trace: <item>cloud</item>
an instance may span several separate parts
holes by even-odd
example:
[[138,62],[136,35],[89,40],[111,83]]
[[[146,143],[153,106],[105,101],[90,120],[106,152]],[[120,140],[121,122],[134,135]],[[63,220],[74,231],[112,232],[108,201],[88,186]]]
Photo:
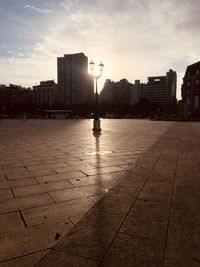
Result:
[[43,9],[35,7],[31,5],[25,5],[24,8],[31,9],[40,13],[52,13],[52,10],[48,9]]
[[[20,51],[15,52],[13,47],[6,48],[13,51],[12,57],[17,56],[17,54],[22,52],[27,60],[23,70],[23,59],[16,61],[20,64],[23,74],[28,70],[28,64],[32,64],[30,68],[33,72],[33,66],[37,67],[37,71],[35,71],[33,76],[37,83],[42,76],[50,78],[44,70],[49,69],[45,67],[50,65],[52,78],[56,78],[56,58],[68,53],[83,52],[90,58],[95,59],[97,63],[102,59],[105,64],[105,68],[102,78],[100,82],[107,78],[118,80],[121,78],[126,78],[132,82],[136,79],[141,79],[144,83],[148,76],[163,75],[171,68],[177,70],[180,84],[187,65],[199,60],[200,50],[199,44],[200,40],[199,30],[200,20],[199,14],[200,8],[200,4],[199,0],[159,0],[109,0],[105,1],[95,0],[64,0],[60,1],[56,0],[51,0],[40,5],[40,8],[27,5],[25,7],[41,13],[50,13],[53,9],[53,15],[45,16],[36,16],[34,14],[26,19],[22,16],[14,21],[15,46],[18,41],[21,48],[24,42],[28,52]],[[13,69],[13,76],[16,70]],[[28,44],[26,40],[31,41]]]
[[[34,58],[10,57],[12,58],[1,57],[0,60],[0,67],[1,79],[0,83],[9,84],[9,83],[18,84],[27,87],[33,86],[35,83],[44,80],[49,80],[54,78],[55,77],[56,79],[56,60],[55,58],[47,59],[46,59],[42,61],[41,58]],[[47,68],[43,66],[48,66],[48,68]]]

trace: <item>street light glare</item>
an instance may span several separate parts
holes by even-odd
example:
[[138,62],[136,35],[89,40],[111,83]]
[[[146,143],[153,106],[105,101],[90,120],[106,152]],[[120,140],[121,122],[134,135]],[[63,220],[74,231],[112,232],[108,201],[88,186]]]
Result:
[[91,71],[93,71],[94,67],[94,63],[92,59],[89,64],[90,66]]
[[99,64],[100,71],[103,71],[104,65],[102,62]]

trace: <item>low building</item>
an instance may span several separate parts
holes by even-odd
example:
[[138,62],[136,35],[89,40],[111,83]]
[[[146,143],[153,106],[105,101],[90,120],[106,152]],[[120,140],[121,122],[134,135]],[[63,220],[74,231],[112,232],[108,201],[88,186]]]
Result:
[[170,71],[166,73],[166,76],[162,76],[148,77],[148,82],[146,88],[145,87],[141,90],[140,94],[140,98],[144,98],[148,99],[151,103],[157,103],[161,105],[164,113],[170,113],[172,110],[173,105],[176,103],[176,92],[177,76],[175,71],[171,70],[168,70]]
[[109,79],[107,79],[102,90],[100,94],[100,101],[103,102],[122,103],[131,103],[131,88],[132,84],[127,81],[129,80],[125,79],[122,79],[118,82],[114,82]]
[[34,104],[38,105],[51,106],[55,103],[56,96],[57,92],[57,84],[53,81],[55,80],[50,80],[46,81],[41,81],[40,84],[41,85],[33,86]]
[[135,80],[135,82],[136,83],[132,84],[131,89],[131,105],[133,105],[139,103],[141,99],[141,97],[144,97],[140,95],[144,93],[142,92],[145,92],[147,88],[147,84],[139,82],[141,81],[139,80]]
[[185,102],[186,108],[185,112],[194,115],[194,114],[199,115],[200,115],[200,61],[199,61],[187,67],[184,78],[183,77],[182,94],[182,98],[184,102]]
[[126,103],[130,104],[131,102],[131,83],[129,83],[127,79],[121,79],[120,81],[115,83],[115,88],[113,92],[113,98],[115,103]]
[[160,76],[148,77],[148,82],[146,83],[140,83],[140,80],[136,80],[134,85],[132,86],[131,93],[131,103],[132,105],[138,103],[143,99],[147,99],[150,103],[154,103],[159,104],[162,108],[163,113],[169,113],[173,112],[174,106],[176,103],[176,93],[177,79],[177,75],[175,71],[171,70],[169,70],[166,74],[166,76]]
[[113,91],[115,87],[115,82],[111,81],[111,79],[106,79],[104,86],[100,94],[100,102],[113,102]]
[[17,112],[27,107],[33,103],[33,90],[32,92],[31,88],[25,88],[21,86],[12,84],[9,84],[9,86],[4,85],[0,85],[0,108],[1,112],[5,112],[5,113],[10,111],[14,112],[16,111]]

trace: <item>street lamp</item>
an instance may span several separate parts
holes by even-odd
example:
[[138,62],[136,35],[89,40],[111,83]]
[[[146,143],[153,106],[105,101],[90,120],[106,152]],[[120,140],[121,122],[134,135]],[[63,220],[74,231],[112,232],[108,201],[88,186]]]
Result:
[[102,61],[99,65],[100,74],[98,75],[94,75],[93,71],[94,69],[94,65],[95,65],[92,59],[90,63],[90,67],[93,78],[95,79],[96,88],[95,91],[96,91],[95,100],[95,107],[94,118],[93,127],[93,131],[101,131],[99,116],[98,111],[98,102],[97,85],[97,80],[102,76],[102,72],[104,67],[104,63],[103,65]]

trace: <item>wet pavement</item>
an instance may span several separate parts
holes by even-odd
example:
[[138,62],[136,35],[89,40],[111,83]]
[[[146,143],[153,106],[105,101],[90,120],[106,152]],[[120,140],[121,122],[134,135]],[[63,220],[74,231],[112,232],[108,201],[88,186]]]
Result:
[[102,120],[102,134],[93,136],[92,129],[92,120],[29,120],[25,121],[15,120],[3,120],[0,124],[0,232],[0,266],[109,266],[200,266],[200,218],[199,214],[200,200],[200,173],[199,169],[200,159],[200,123],[163,122],[144,120],[108,120]]

